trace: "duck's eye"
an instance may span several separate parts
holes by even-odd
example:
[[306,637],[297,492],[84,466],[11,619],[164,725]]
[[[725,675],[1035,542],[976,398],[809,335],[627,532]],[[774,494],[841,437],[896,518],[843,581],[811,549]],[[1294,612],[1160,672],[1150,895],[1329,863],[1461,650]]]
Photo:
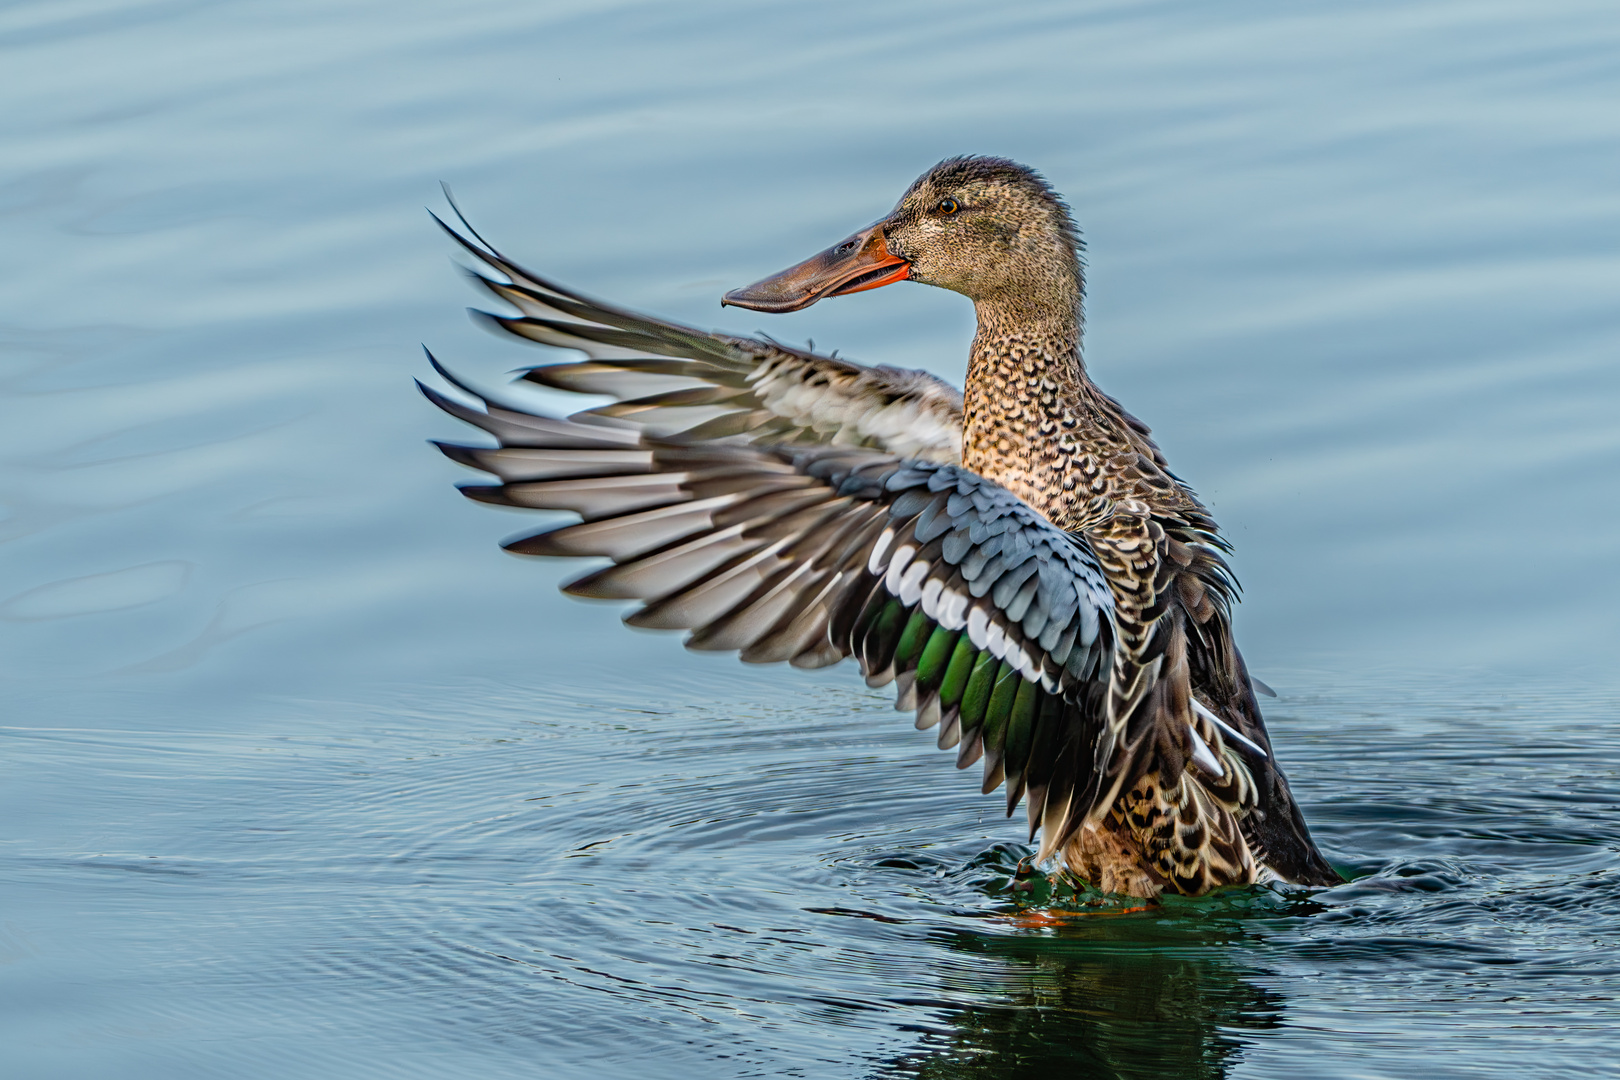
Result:
[[960,208],[958,202],[952,198],[944,198],[936,205],[936,212],[943,216],[950,216],[956,214]]

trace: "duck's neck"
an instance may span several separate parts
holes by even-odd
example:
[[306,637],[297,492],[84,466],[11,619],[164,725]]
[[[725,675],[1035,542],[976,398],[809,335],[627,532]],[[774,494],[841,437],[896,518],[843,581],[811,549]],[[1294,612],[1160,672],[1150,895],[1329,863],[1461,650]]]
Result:
[[968,468],[1002,484],[1054,519],[1046,466],[1059,443],[1085,437],[1078,429],[1094,411],[1084,406],[1095,390],[1086,374],[1081,355],[1081,314],[1077,295],[1041,301],[1025,297],[976,301],[977,325],[965,384],[963,464]]
[[1083,270],[1073,251],[1066,247],[1060,257],[1018,260],[1006,267],[995,291],[974,296],[977,328],[971,351],[967,387],[970,398],[977,387],[979,409],[970,408],[967,419],[971,424],[975,413],[999,421],[997,406],[1010,404],[1016,387],[1038,388],[1045,383],[1089,385],[1081,358],[1084,282]]
[[993,379],[999,377],[1023,379],[1042,377],[1022,369],[1032,363],[1049,378],[1058,376],[1071,381],[1087,381],[1081,354],[1082,314],[1077,300],[1069,303],[1063,298],[1046,301],[1021,298],[976,300],[977,327],[970,354],[969,382],[974,381],[975,374]]
[[1136,497],[1157,508],[1206,514],[1194,495],[1171,475],[1146,426],[1135,420],[1088,378],[1080,352],[1082,321],[1079,304],[1042,306],[1028,302],[1004,304],[977,301],[978,322],[965,386],[963,465],[1003,485],[1063,529],[1085,528],[1098,509],[1088,501],[1098,495],[1112,501]]

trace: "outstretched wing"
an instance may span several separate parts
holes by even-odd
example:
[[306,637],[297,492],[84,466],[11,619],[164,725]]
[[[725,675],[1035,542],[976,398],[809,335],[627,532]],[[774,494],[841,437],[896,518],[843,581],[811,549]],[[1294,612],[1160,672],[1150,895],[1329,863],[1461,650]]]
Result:
[[564,590],[578,596],[642,601],[626,621],[638,627],[688,630],[691,649],[739,651],[743,660],[820,667],[854,656],[871,686],[897,683],[899,709],[916,711],[918,728],[940,725],[939,746],[957,749],[960,768],[983,759],[985,792],[1006,781],[1008,814],[1025,796],[1032,833],[1044,826],[1043,850],[1051,852],[1078,828],[1099,792],[1097,753],[1113,648],[1112,594],[1087,542],[1055,527],[1004,488],[956,465],[916,460],[868,449],[673,441],[629,429],[541,417],[455,383],[481,400],[479,409],[422,388],[439,407],[495,436],[495,448],[439,444],[451,459],[495,475],[499,483],[462,488],[473,499],[509,506],[574,511],[584,520],[509,542],[509,551],[544,556],[607,556],[613,564],[571,582]]
[[453,240],[498,277],[474,268],[471,273],[486,289],[523,313],[521,318],[478,312],[492,326],[534,342],[584,352],[590,360],[533,367],[524,378],[557,389],[611,396],[619,400],[577,416],[635,423],[655,436],[697,441],[727,438],[756,443],[864,447],[931,462],[960,462],[963,400],[955,388],[925,371],[865,366],[760,339],[709,333],[621,309],[563,288],[506,259],[460,218],[466,235],[435,218]]

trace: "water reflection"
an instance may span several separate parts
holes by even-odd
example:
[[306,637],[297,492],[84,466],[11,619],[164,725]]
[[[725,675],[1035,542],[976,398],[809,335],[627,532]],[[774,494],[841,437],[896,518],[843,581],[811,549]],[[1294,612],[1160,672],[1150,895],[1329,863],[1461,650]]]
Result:
[[877,1069],[873,1075],[957,1080],[1069,1075],[1132,1080],[1143,1077],[1213,1080],[1223,1077],[1242,1054],[1243,1034],[1280,1027],[1285,1010],[1282,995],[1253,981],[1254,972],[1235,959],[1232,947],[1242,935],[1235,926],[1212,933],[1208,925],[1169,927],[1156,917],[1106,916],[1074,921],[1046,937],[953,931],[936,937],[946,946],[997,972],[994,982],[1004,987],[1000,1000],[956,1008],[947,1018],[948,1029],[926,1031],[916,1049]]

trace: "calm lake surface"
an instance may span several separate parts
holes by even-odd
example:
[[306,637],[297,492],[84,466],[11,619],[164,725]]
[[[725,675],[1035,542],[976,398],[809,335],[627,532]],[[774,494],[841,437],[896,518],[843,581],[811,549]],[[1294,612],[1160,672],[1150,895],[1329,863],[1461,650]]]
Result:
[[[0,540],[0,1053],[7,1078],[560,1077],[1499,1077],[1620,1076],[1620,497],[1620,15],[1611,2],[1138,3],[643,4],[26,0],[0,7]],[[1025,834],[848,667],[811,675],[692,654],[553,589],[575,566],[510,558],[497,542],[537,522],[457,497],[458,470],[423,441],[466,434],[415,395],[423,344],[485,386],[543,355],[480,333],[460,310],[475,302],[424,210],[447,181],[476,225],[513,256],[587,292],[698,325],[817,342],[851,357],[962,376],[972,315],[962,298],[917,286],[883,289],[777,318],[717,307],[718,294],[803,258],[883,214],[917,172],[962,152],[1006,154],[1041,168],[1070,199],[1089,239],[1088,361],[1099,382],[1145,420],[1233,537],[1247,596],[1236,625],[1253,670],[1281,693],[1265,703],[1275,743],[1322,846],[1353,883],[1312,894],[1251,890],[1129,914],[1065,917],[1044,894],[1010,889]]]

